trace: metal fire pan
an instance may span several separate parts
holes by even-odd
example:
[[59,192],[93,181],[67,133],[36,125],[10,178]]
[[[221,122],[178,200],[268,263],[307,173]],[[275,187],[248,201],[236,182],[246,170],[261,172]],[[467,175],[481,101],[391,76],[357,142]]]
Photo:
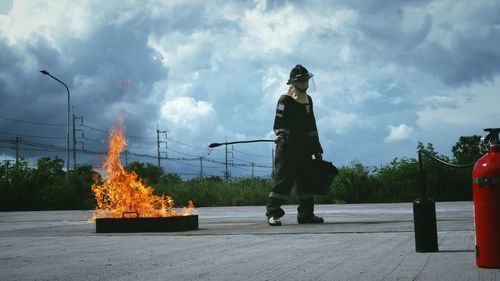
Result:
[[198,215],[190,215],[186,216],[165,217],[151,218],[100,218],[96,219],[96,233],[123,233],[146,232],[173,232],[194,230],[198,230]]

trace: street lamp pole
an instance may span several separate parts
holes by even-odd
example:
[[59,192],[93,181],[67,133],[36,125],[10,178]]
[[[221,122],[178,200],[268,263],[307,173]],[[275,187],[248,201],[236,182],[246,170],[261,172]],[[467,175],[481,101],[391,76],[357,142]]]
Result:
[[68,100],[67,98],[67,148],[66,146],[67,153],[66,170],[67,168],[66,175],[66,184],[68,183],[69,163],[70,155],[70,151],[69,147],[70,139],[69,135],[70,133],[70,92],[68,87],[64,82],[60,80],[56,77],[50,74],[47,70],[43,69],[39,71],[43,74],[49,76],[52,78],[63,85],[66,88]]

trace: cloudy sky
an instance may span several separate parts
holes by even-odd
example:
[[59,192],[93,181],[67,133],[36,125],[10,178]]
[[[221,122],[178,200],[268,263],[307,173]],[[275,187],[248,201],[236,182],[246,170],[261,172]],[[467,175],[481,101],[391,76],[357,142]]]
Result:
[[[136,160],[156,163],[157,129],[168,132],[160,135],[161,150],[174,159],[161,161],[167,171],[188,175],[199,173],[200,161],[188,160],[203,156],[204,173],[222,176],[225,152],[223,147],[209,151],[206,146],[212,142],[266,138],[274,138],[272,128],[277,98],[287,90],[286,80],[292,67],[300,63],[314,73],[316,90],[310,93],[314,101],[317,123],[326,158],[341,166],[356,160],[368,166],[386,164],[396,157],[416,157],[417,142],[432,143],[441,154],[451,155],[451,148],[460,136],[482,134],[483,127],[500,127],[500,1],[476,0],[394,1],[390,0],[246,1],[35,1],[0,0],[0,159],[15,159],[14,139],[20,136],[20,155],[28,157],[33,165],[39,156],[58,156],[64,160],[66,143],[67,96],[64,87],[38,71],[45,68],[68,85],[71,93],[72,114],[76,114],[76,148],[91,151],[106,151],[107,130],[124,114],[130,161]],[[268,144],[238,145],[229,150],[229,158],[236,166],[229,168],[233,175],[249,175],[255,162],[255,176],[270,175],[272,146]],[[78,152],[77,161],[98,166],[102,163],[102,155]]]

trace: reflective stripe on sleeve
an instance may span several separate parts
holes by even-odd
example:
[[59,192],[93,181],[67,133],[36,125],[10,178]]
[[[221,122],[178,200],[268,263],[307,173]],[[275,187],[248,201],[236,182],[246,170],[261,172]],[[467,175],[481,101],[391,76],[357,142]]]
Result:
[[278,135],[282,133],[285,133],[286,135],[287,131],[286,129],[275,129],[274,131],[276,135]]

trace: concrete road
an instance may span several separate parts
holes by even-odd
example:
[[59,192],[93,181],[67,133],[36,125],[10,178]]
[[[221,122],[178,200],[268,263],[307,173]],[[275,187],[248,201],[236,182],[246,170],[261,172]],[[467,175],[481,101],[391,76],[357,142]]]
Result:
[[296,221],[296,206],[285,206],[284,226],[278,227],[269,227],[263,217],[264,207],[199,208],[199,231],[172,233],[95,234],[95,224],[86,221],[92,212],[87,211],[29,212],[0,212],[0,280],[302,280],[500,280],[500,269],[480,269],[475,264],[473,211],[472,202],[447,202],[437,204],[438,234],[440,252],[434,253],[419,253],[415,252],[412,203],[385,204],[316,205],[316,213],[325,218],[326,223],[322,225],[298,225]]

